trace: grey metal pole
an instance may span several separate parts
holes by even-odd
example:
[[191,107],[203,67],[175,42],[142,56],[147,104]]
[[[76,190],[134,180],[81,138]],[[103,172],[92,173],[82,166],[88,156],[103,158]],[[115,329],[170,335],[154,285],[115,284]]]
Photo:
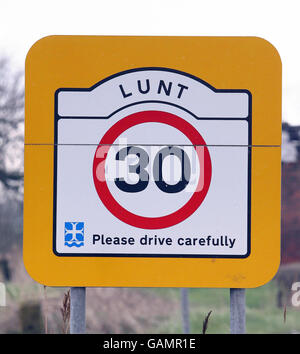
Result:
[[231,288],[230,291],[230,326],[231,334],[244,334],[246,330],[245,311],[245,289],[237,288]]
[[189,289],[187,288],[181,288],[181,305],[182,319],[183,333],[185,334],[189,334],[190,332],[190,327],[189,308]]
[[86,288],[84,287],[71,287],[70,292],[70,333],[73,334],[81,334],[85,333],[86,321],[85,315],[86,309]]

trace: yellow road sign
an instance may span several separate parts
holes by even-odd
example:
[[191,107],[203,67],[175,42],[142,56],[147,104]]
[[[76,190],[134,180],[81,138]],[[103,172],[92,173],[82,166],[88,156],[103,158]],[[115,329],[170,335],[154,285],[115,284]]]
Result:
[[51,36],[39,40],[29,51],[26,61],[24,238],[24,263],[30,275],[40,283],[50,286],[218,287],[245,288],[263,285],[275,275],[280,261],[280,178],[281,156],[281,61],[276,49],[264,39],[253,37],[149,37],[93,36]]

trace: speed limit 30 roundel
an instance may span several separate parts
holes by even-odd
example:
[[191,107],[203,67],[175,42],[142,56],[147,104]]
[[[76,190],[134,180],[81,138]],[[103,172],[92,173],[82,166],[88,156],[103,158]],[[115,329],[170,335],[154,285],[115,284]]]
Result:
[[[160,229],[169,227],[178,224],[187,218],[196,211],[203,201],[208,191],[211,179],[211,162],[208,149],[204,140],[198,131],[190,124],[183,119],[171,113],[160,111],[141,111],[130,115],[120,120],[107,131],[101,140],[95,154],[93,169],[93,174],[96,190],[102,202],[110,212],[120,220],[130,225],[143,229]],[[136,125],[146,123],[158,123],[168,125],[178,130],[187,137],[195,150],[200,168],[200,172],[195,181],[196,188],[188,201],[177,210],[169,214],[156,217],[136,215],[126,208],[119,204],[110,191],[106,181],[105,166],[106,158],[108,151],[122,133]],[[184,150],[184,146],[181,147],[169,146],[161,149],[156,153],[153,176],[158,178],[153,180],[162,193],[165,193],[166,198],[172,193],[186,193],[185,189],[189,183],[191,178],[191,162],[189,157]],[[149,163],[149,157],[144,149],[133,146],[129,146],[121,149],[126,152],[124,158],[131,154],[136,155],[139,161],[129,168],[134,167],[134,170],[138,177],[137,183],[129,184],[124,181],[116,181],[120,190],[128,194],[128,198],[135,198],[135,194],[140,192],[147,188],[149,181],[149,173],[145,171]],[[173,156],[179,159],[180,169],[179,179],[175,184],[171,184],[167,181],[163,180],[163,175],[164,159]],[[151,125],[147,124],[144,129],[151,129]],[[119,161],[120,158],[120,150],[116,156]],[[151,200],[143,200],[144,203],[151,203]],[[152,130],[155,131],[155,124],[153,124]],[[143,205],[141,202],[140,206],[142,209]],[[140,177],[144,175],[144,180]]]
[[231,88],[219,90],[197,77],[171,68],[152,68],[133,69],[112,75],[89,88],[63,88],[56,91],[55,141],[54,226],[54,253],[61,256],[184,257],[219,257],[244,258],[250,254],[250,212],[251,122],[251,94],[248,90]]

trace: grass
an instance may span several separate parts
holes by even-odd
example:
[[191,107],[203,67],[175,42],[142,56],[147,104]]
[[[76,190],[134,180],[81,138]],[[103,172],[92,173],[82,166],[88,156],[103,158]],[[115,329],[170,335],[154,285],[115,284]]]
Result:
[[[277,285],[275,279],[267,284],[258,288],[246,290],[246,327],[247,333],[285,333],[300,332],[300,308],[287,307],[286,322],[284,322],[284,309],[276,307]],[[207,333],[230,333],[230,316],[229,289],[190,289],[189,297],[190,303],[190,311],[191,333],[201,333],[203,321],[208,312],[212,310],[208,325]],[[180,306],[180,290],[175,288],[169,289],[155,289],[147,290],[152,291],[161,296],[178,300],[177,311],[157,327],[152,330],[156,333],[182,333]]]
[[[123,313],[122,321],[126,322],[121,332],[134,332],[136,327],[131,328],[125,326],[138,322],[139,333],[182,333],[180,302],[180,289],[174,288],[144,288],[142,289],[129,289],[133,296],[138,292],[147,295],[157,295],[149,298],[150,303],[146,302],[147,306],[151,307],[152,311],[171,302],[174,304],[160,316],[156,316],[155,322],[149,329],[149,311],[134,312],[131,307],[135,303],[127,298],[122,307],[118,306],[116,312],[104,311],[108,303],[103,304],[103,300],[108,301],[108,293],[99,298],[99,310],[92,316],[96,317],[92,322],[91,328],[100,333],[104,330],[106,324],[109,324]],[[278,308],[276,304],[278,283],[274,280],[261,287],[246,290],[246,325],[247,333],[287,333],[300,332],[300,308],[286,307],[286,321],[284,321],[284,308]],[[230,308],[229,289],[216,289],[202,288],[189,290],[191,333],[202,333],[203,322],[208,313],[212,311],[208,323],[207,334],[218,333],[230,333]],[[6,310],[8,317],[10,309],[16,309],[23,302],[29,300],[38,300],[43,301],[44,297],[43,286],[31,281],[22,283],[6,283],[8,306]],[[53,304],[49,309],[49,322],[59,323],[59,331],[62,321],[60,310],[64,294],[68,289],[63,288],[47,288],[47,296],[49,304]],[[116,305],[125,300],[117,297],[119,293],[113,293],[116,299],[110,299],[110,303],[116,301]],[[109,333],[117,332],[117,327],[107,329]],[[140,301],[148,296],[139,295],[136,301]],[[6,326],[4,321],[0,331],[5,332]],[[131,320],[125,321],[129,316],[133,316]],[[92,305],[87,303],[87,310]],[[54,308],[54,301],[58,306]]]

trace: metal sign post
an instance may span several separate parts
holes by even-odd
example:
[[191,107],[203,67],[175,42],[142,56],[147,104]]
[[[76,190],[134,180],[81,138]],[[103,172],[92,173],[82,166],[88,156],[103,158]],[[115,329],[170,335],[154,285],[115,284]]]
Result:
[[245,289],[234,288],[230,288],[230,328],[231,334],[245,334]]
[[72,287],[70,293],[70,333],[73,334],[84,334],[85,332],[86,323],[85,319],[86,315],[85,316],[86,302],[86,288],[84,287]]
[[182,319],[182,323],[183,333],[185,334],[189,334],[190,332],[190,326],[189,307],[189,289],[187,288],[181,288],[181,305]]

